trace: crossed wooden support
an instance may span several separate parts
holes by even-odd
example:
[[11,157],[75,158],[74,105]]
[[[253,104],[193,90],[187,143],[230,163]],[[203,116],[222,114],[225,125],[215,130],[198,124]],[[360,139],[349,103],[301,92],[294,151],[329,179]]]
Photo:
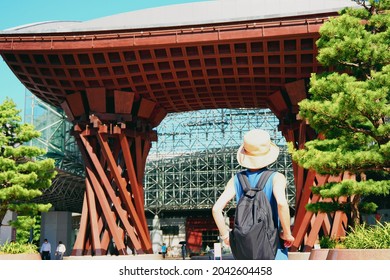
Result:
[[[348,221],[345,213],[341,211],[332,214],[322,213],[314,213],[306,210],[305,206],[309,203],[314,203],[325,200],[318,195],[312,193],[311,188],[314,186],[321,186],[328,182],[339,182],[345,179],[352,179],[349,173],[342,174],[338,176],[325,176],[318,174],[313,170],[306,170],[293,161],[293,167],[296,190],[296,195],[295,208],[296,210],[293,229],[292,233],[295,239],[290,251],[310,251],[319,237],[321,229],[323,235],[330,236],[334,238],[344,236]],[[287,141],[294,143],[296,148],[302,149],[306,141],[311,140],[317,137],[313,130],[303,121],[297,121],[294,126],[284,127],[285,136]],[[340,197],[340,202],[347,199],[344,197]]]
[[132,253],[152,253],[152,247],[144,210],[144,193],[142,184],[147,156],[153,141],[157,141],[156,131],[152,130],[167,114],[162,109],[157,107],[155,102],[141,98],[130,92],[115,91],[108,96],[105,89],[99,88],[95,89],[87,89],[85,93],[76,93],[68,96],[62,106],[68,117],[74,124],[73,131],[85,164],[86,189],[79,231],[71,255],[105,255],[113,243],[118,254],[125,255],[132,251]]

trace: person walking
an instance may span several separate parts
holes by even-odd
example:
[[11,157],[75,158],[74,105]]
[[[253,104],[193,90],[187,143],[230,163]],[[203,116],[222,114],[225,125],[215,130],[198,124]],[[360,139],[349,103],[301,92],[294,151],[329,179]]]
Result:
[[66,246],[61,242],[63,241],[59,241],[58,245],[56,249],[55,256],[56,254],[56,259],[59,260],[63,260],[64,253],[66,252]]
[[161,254],[162,254],[164,259],[165,259],[167,252],[167,247],[165,243],[163,243],[161,249]]
[[186,244],[184,241],[182,244],[181,251],[182,259],[185,260],[187,254],[186,249]]
[[51,258],[51,245],[46,238],[44,241],[42,245],[41,244],[40,252],[42,260],[50,260]]
[[[279,154],[279,149],[275,144],[271,142],[270,135],[266,131],[259,129],[253,129],[245,134],[243,138],[243,143],[239,148],[237,152],[237,160],[240,165],[246,169],[246,174],[251,186],[255,187],[260,178],[262,171],[266,170],[268,165],[276,161]],[[287,182],[285,176],[278,172],[274,172],[268,180],[263,190],[271,205],[273,217],[279,229],[279,235],[282,242],[279,243],[275,259],[288,259],[288,248],[292,245],[294,238],[291,233],[290,224],[290,219],[289,206],[286,197],[285,191]],[[226,245],[230,246],[229,238],[230,228],[226,226],[222,211],[230,200],[232,200],[235,196],[237,203],[243,194],[243,190],[236,173],[226,184],[225,189],[212,208],[212,214],[219,231],[221,238]]]

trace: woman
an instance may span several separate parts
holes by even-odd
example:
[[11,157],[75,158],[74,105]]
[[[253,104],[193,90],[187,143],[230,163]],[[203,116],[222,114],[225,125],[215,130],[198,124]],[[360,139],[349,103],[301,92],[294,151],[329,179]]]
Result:
[[[251,186],[255,187],[262,173],[266,167],[276,161],[279,154],[279,149],[275,144],[271,142],[268,132],[258,129],[254,129],[245,134],[243,139],[243,143],[237,151],[237,160],[240,165],[247,168],[246,173]],[[274,218],[281,230],[279,235],[283,242],[283,247],[280,243],[275,259],[288,259],[287,254],[287,248],[292,245],[294,238],[291,234],[290,223],[289,205],[288,205],[285,193],[286,183],[286,179],[284,175],[278,172],[274,172],[268,180],[263,190],[270,202]],[[242,189],[236,174],[227,184],[224,191],[214,205],[212,210],[213,216],[220,233],[220,237],[226,245],[230,245],[229,238],[230,229],[225,223],[222,211],[229,201],[235,197],[238,202],[243,193]]]

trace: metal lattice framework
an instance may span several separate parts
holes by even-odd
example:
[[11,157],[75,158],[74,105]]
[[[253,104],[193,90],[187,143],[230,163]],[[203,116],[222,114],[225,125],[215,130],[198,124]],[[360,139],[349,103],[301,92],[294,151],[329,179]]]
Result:
[[51,203],[57,211],[68,211],[76,213],[81,213],[82,205],[82,200],[84,195],[85,189],[85,178],[76,176],[73,174],[67,173],[60,169],[57,169],[58,174],[52,182],[51,187],[45,191],[44,195],[34,200],[37,202]]
[[46,156],[54,159],[58,174],[52,183],[52,186],[44,192],[44,195],[36,200],[38,202],[50,202],[57,211],[68,211],[81,213],[82,203],[85,190],[84,171],[84,166],[76,143],[74,137],[69,134],[72,126],[66,119],[62,111],[47,104],[27,91],[25,97],[25,122],[33,125],[41,133],[40,137],[32,140],[29,144],[35,146],[45,149],[47,152]]
[[[243,134],[251,128],[261,128],[269,131],[273,141],[278,144],[281,149],[281,153],[277,162],[271,167],[285,174],[288,180],[288,198],[290,203],[294,208],[295,191],[291,160],[286,150],[284,138],[277,129],[279,121],[270,110],[248,110],[238,109],[232,110],[221,109],[217,110],[206,110],[168,115],[158,128],[158,141],[150,151],[149,158],[145,173],[145,203],[146,209],[154,213],[166,210],[177,210],[210,209],[222,192],[226,183],[234,173],[241,169],[236,160],[236,152],[242,140]],[[234,207],[233,201],[229,207]]]
[[26,91],[25,98],[25,122],[33,125],[41,134],[39,138],[34,139],[29,143],[32,145],[43,148],[48,152],[47,156],[56,160],[56,167],[68,173],[80,176],[84,176],[84,167],[79,150],[74,138],[70,133],[72,129],[72,125],[66,118],[62,110],[49,105],[40,99],[31,94],[30,92]]

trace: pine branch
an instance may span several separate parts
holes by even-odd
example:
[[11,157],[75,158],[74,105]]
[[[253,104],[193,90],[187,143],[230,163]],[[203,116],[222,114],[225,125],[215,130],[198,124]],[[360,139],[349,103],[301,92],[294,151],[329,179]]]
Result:
[[345,61],[338,60],[337,62],[340,64],[347,66],[349,66],[359,68],[360,66],[359,64]]
[[345,181],[328,183],[323,186],[316,187],[312,187],[313,194],[317,194],[324,198],[334,198],[338,199],[340,197],[347,196],[349,197],[355,195],[389,195],[390,191],[390,180],[376,181],[372,180],[362,181],[358,182],[353,180],[343,180]]

